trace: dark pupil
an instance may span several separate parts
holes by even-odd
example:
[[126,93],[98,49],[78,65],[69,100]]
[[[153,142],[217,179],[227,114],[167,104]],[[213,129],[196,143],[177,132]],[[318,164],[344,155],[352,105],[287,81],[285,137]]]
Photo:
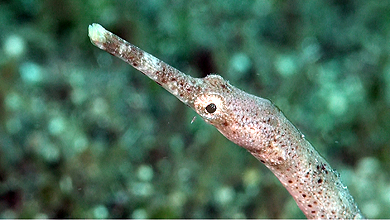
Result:
[[207,105],[206,110],[208,113],[214,113],[215,112],[217,108],[215,104],[214,103],[210,103],[212,104]]

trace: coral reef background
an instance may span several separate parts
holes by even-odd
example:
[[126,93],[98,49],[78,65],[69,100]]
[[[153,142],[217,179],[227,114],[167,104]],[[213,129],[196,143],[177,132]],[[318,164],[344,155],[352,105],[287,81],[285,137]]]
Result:
[[88,25],[94,22],[102,24],[105,28],[188,74],[202,78],[210,73],[218,73],[234,85],[250,93],[272,100],[340,174],[364,214],[369,218],[390,218],[390,51],[390,1],[359,0],[325,1],[217,0],[213,1],[103,0],[72,1],[68,0],[2,0],[0,4],[0,218],[7,218],[288,218],[305,218],[292,198],[270,171],[243,149],[230,142],[198,117],[192,122],[196,113],[142,74],[120,60],[92,46],[87,35]]

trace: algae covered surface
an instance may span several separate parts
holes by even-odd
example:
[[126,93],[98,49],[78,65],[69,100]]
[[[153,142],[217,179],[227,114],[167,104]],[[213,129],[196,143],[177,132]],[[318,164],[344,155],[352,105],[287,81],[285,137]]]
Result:
[[252,94],[272,100],[340,174],[365,216],[369,218],[388,218],[390,214],[390,81],[390,3],[386,1],[232,1],[110,1],[106,0],[70,1],[17,0],[0,1],[0,218],[305,218],[294,201],[272,173],[246,151],[230,142],[213,127],[196,117],[196,113],[142,74],[118,59],[96,48],[90,43],[87,33],[88,25],[95,22],[182,71],[195,77],[203,77],[210,73],[217,73],[229,80],[231,84]]

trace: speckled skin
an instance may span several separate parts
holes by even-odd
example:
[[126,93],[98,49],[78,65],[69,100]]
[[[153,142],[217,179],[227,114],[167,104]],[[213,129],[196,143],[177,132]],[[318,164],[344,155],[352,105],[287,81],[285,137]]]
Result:
[[205,121],[213,125],[227,138],[248,151],[271,170],[290,193],[307,218],[364,218],[347,189],[341,182],[339,175],[313,147],[276,106],[272,104],[269,100],[254,96],[234,87],[220,76],[216,75],[210,75],[201,79],[188,76],[106,30],[98,24],[90,25],[89,34],[92,42],[98,47],[120,58],[142,72],[196,111]]

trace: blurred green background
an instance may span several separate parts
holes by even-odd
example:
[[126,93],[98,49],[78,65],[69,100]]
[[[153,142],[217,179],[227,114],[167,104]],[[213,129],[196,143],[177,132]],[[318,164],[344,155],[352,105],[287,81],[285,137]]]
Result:
[[358,0],[325,0],[321,1],[275,0],[217,0],[213,1],[105,0],[20,0],[8,1],[0,0],[0,218],[7,218],[292,218],[305,218],[294,201],[270,171],[243,149],[230,142],[199,117],[192,123],[196,113],[142,74],[118,59],[96,48],[90,43],[87,33],[88,25],[95,22],[186,73],[196,77],[203,77],[212,72],[220,74],[232,84],[250,93],[272,100],[340,174],[363,213],[370,218],[390,218],[390,56],[390,1]]

